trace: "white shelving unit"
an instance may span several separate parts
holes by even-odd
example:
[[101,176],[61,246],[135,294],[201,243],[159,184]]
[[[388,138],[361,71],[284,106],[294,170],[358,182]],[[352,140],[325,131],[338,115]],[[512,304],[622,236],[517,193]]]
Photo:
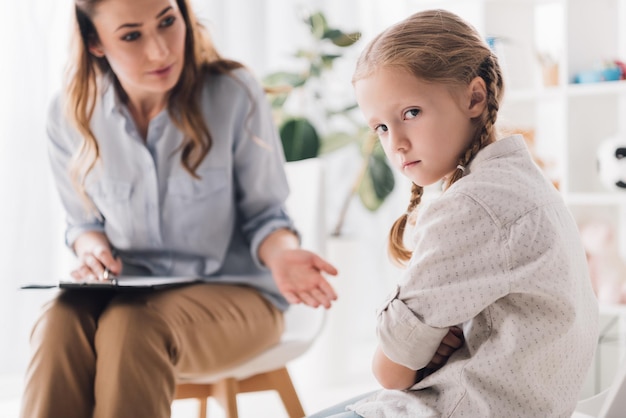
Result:
[[[487,11],[484,29],[488,35],[510,39],[510,46],[505,49],[504,65],[510,76],[507,81],[510,88],[505,98],[502,111],[504,125],[534,131],[538,154],[554,165],[551,175],[557,182],[579,223],[596,220],[611,223],[617,234],[621,254],[626,256],[626,219],[626,192],[611,191],[601,184],[597,171],[596,149],[604,139],[617,134],[626,134],[626,81],[621,81],[574,84],[575,74],[596,68],[606,61],[626,58],[626,31],[625,24],[626,2],[622,0],[600,0],[596,1],[576,0],[538,0],[516,1],[492,0],[483,2]],[[524,64],[522,59],[511,60],[508,56],[527,49],[528,39],[533,39],[531,50],[541,52],[544,47],[554,55],[558,64],[558,84],[547,88],[541,83],[539,59]],[[516,63],[515,72],[510,69],[510,62]],[[531,54],[525,53],[518,56],[528,58]]]

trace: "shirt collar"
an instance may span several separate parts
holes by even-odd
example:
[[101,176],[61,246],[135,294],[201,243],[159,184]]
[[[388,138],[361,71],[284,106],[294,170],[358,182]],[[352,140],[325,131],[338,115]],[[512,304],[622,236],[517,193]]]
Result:
[[102,93],[101,97],[103,114],[107,117],[111,117],[111,120],[117,120],[122,119],[124,128],[128,134],[132,134],[136,129],[131,115],[126,104],[122,102],[111,80],[107,79],[102,84]]
[[468,171],[471,172],[472,168],[478,166],[484,161],[496,158],[515,152],[526,149],[527,147],[523,136],[519,134],[515,134],[496,141],[482,149],[469,164]]
[[104,110],[108,115],[112,115],[115,112],[120,115],[123,115],[123,109],[126,107],[119,97],[113,84],[110,79],[105,79],[102,84],[102,101]]
[[[125,117],[130,117],[126,104],[122,102],[113,84],[109,79],[103,83],[102,92],[102,98],[103,108],[107,115],[112,115],[116,113]],[[161,120],[168,117],[167,109],[163,110],[153,120]]]

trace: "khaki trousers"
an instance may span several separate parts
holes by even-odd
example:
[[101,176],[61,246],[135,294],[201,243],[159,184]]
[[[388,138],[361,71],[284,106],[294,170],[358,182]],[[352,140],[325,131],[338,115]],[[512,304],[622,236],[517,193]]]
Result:
[[102,290],[61,291],[57,297],[46,305],[43,313],[34,326],[31,337],[32,356],[26,374],[21,413],[22,418],[170,418],[177,377],[219,371],[249,358],[278,342],[284,327],[282,313],[253,289],[241,286],[206,284],[188,286],[151,292],[116,293]]

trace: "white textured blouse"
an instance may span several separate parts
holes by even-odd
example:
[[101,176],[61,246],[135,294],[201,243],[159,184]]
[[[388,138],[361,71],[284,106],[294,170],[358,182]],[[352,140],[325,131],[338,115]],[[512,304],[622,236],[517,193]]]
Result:
[[414,230],[414,253],[398,287],[379,312],[377,331],[382,350],[393,361],[416,370],[423,368],[429,361],[450,327],[457,325],[463,329],[466,344],[451,356],[447,364],[406,391],[382,390],[350,408],[365,417],[569,417],[574,409],[596,347],[598,328],[598,309],[577,227],[560,194],[545,178],[532,159],[521,136],[513,136],[493,143],[478,153],[463,177],[436,199],[420,207]]

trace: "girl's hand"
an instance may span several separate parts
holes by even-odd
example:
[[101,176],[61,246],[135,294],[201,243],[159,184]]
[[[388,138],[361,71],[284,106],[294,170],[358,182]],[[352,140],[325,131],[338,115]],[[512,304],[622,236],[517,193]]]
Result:
[[445,365],[451,355],[464,344],[464,340],[463,331],[457,327],[451,327],[441,343],[433,357],[427,366],[423,369],[419,371],[418,376],[420,380],[433,373]]
[[293,304],[302,303],[312,307],[323,306],[328,309],[337,297],[335,291],[322,274],[337,275],[337,269],[317,255],[309,251],[300,249],[285,249],[275,256],[269,266],[279,290],[288,301]]
[[122,267],[122,263],[120,259],[114,257],[111,250],[109,243],[104,234],[97,232],[87,232],[79,237],[74,244],[74,248],[79,260],[79,265],[70,273],[72,277],[77,280],[105,280],[105,270],[107,270],[112,274],[117,275],[121,273]]

